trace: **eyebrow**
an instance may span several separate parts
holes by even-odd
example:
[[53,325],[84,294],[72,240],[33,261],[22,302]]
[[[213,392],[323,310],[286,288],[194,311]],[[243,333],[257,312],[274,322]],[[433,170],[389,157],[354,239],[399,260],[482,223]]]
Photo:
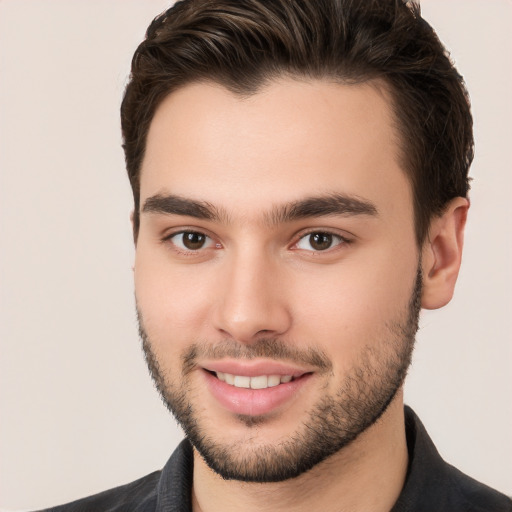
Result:
[[[276,225],[307,218],[330,216],[378,216],[378,211],[374,203],[356,196],[334,193],[331,194],[309,197],[273,207],[265,216],[264,223],[271,225]],[[142,213],[153,213],[194,217],[194,218],[219,222],[229,223],[229,216],[226,210],[215,206],[205,201],[200,201],[171,194],[158,194],[148,198],[144,203]]]
[[332,194],[310,197],[292,202],[281,206],[274,207],[268,215],[268,223],[273,225],[308,218],[327,216],[378,216],[378,211],[375,205],[369,201],[355,196],[335,193]]
[[223,219],[226,220],[226,212],[217,208],[210,203],[191,199],[171,194],[166,195],[158,194],[148,198],[144,203],[142,210],[143,213],[155,213],[173,215],[189,216],[200,219],[218,221]]

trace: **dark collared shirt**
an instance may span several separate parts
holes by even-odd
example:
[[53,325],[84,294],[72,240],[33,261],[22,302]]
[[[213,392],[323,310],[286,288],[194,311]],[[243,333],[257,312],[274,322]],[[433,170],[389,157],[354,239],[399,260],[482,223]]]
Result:
[[[391,512],[512,512],[512,500],[504,495],[470,478],[442,460],[421,422],[412,410],[406,406],[406,428],[409,457],[409,466],[405,485]],[[191,493],[193,477],[193,452],[189,442],[185,439],[174,452],[162,471],[152,473],[136,481],[66,505],[52,508],[46,510],[55,512],[191,512]]]

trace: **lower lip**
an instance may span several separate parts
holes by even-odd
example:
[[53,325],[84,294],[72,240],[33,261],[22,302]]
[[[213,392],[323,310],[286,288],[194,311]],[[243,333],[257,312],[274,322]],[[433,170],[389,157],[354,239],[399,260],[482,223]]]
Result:
[[297,393],[310,379],[313,374],[306,374],[295,380],[264,389],[255,389],[239,388],[228,384],[222,381],[207,371],[203,371],[210,392],[223,407],[233,413],[242,415],[257,416],[268,414],[294,399]]

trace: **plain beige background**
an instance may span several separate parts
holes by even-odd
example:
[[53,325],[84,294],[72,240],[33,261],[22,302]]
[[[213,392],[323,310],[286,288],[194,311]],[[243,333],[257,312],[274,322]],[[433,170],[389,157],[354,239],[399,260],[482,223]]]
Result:
[[[131,198],[121,149],[118,110],[132,54],[151,19],[170,3],[163,0],[0,0],[0,352],[0,507],[3,511],[39,508],[75,499],[137,478],[162,467],[182,435],[154,392],[141,354],[135,322],[131,267],[133,254],[129,221]],[[414,362],[407,384],[406,401],[416,409],[444,457],[463,471],[512,495],[512,228],[512,100],[512,2],[508,0],[422,0],[423,11],[449,49],[468,85],[473,101],[477,150],[472,174],[474,178],[465,256],[455,299],[445,310],[423,314]]]

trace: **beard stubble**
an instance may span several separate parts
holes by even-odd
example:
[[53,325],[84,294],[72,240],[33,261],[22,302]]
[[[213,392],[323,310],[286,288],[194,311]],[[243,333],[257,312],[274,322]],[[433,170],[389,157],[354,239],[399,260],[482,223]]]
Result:
[[[258,357],[304,363],[317,368],[319,373],[332,373],[332,364],[322,351],[312,348],[306,351],[297,349],[279,339],[261,339],[250,345],[244,345],[229,339],[217,345],[193,344],[182,355],[182,385],[172,385],[152,348],[153,344],[144,327],[142,315],[138,309],[139,330],[148,369],[164,403],[182,427],[187,437],[209,467],[224,479],[248,482],[278,482],[297,477],[347,446],[381,417],[402,385],[410,365],[419,320],[422,284],[421,265],[419,265],[411,296],[405,311],[399,312],[398,318],[386,323],[383,339],[379,343],[363,347],[356,365],[348,373],[336,393],[324,396],[309,412],[287,439],[276,444],[258,445],[248,450],[246,441],[223,443],[213,438],[201,421],[201,416],[192,403],[190,386],[186,379],[196,367],[198,357],[220,358],[227,357],[246,359]],[[238,419],[249,429],[257,429],[267,418],[239,415]]]

